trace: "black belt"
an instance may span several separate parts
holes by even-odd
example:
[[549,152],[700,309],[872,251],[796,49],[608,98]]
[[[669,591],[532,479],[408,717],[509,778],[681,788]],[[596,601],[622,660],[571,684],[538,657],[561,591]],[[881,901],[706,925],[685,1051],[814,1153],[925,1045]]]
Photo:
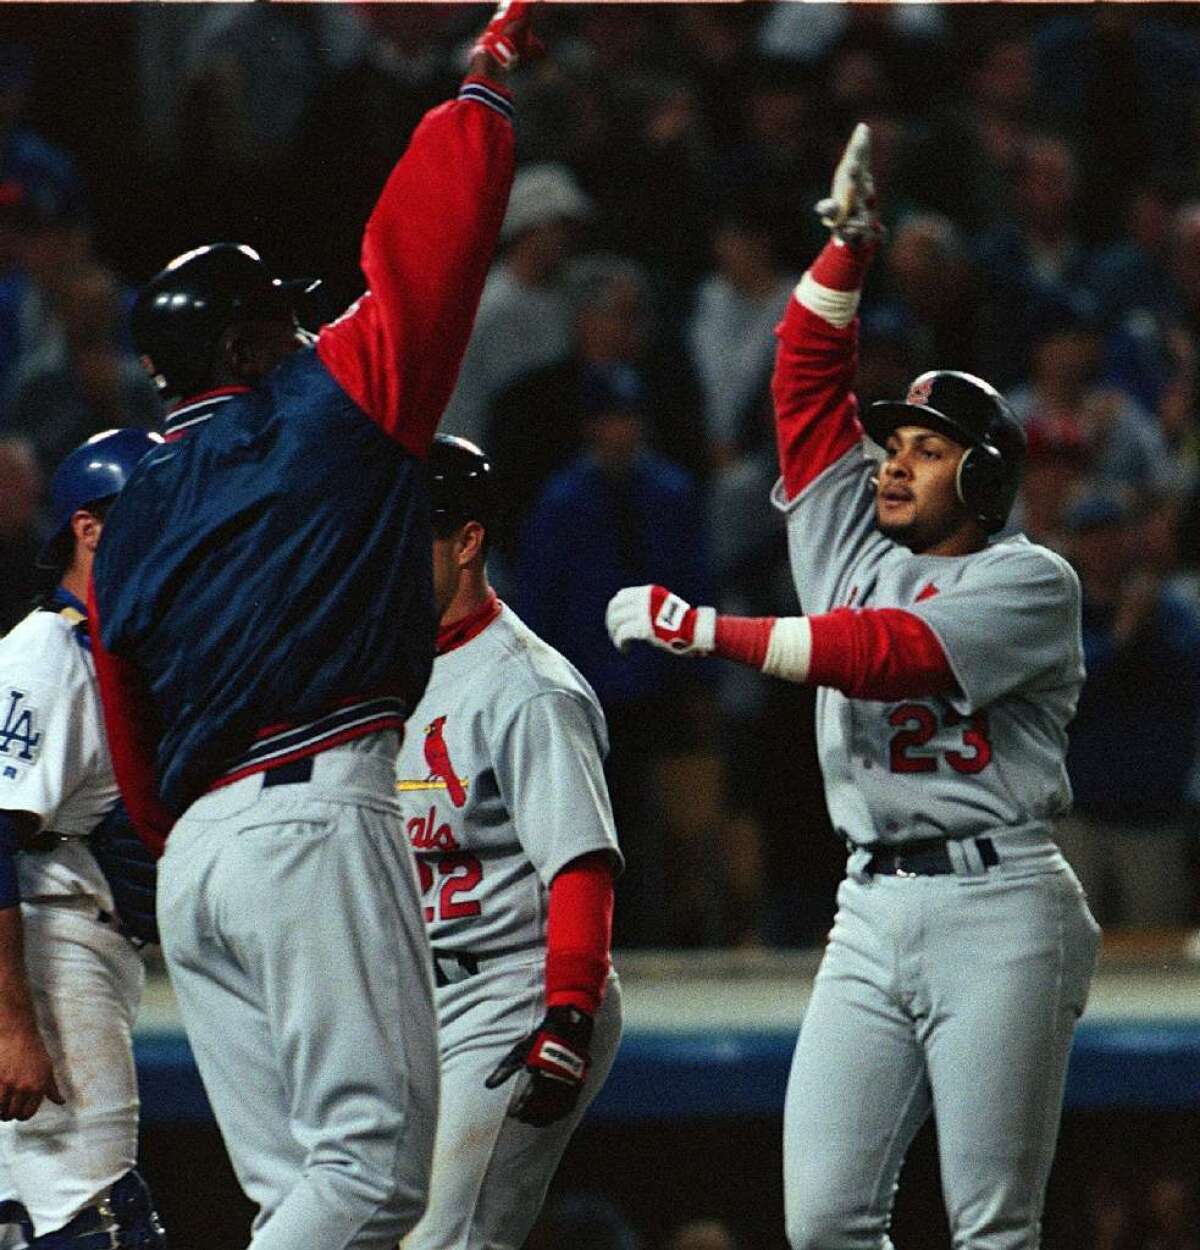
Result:
[[[478,974],[481,962],[541,947],[541,942],[527,942],[520,944],[482,952],[453,951],[435,948],[431,952],[436,987],[441,988]],[[457,968],[461,975],[452,975],[447,967]]]
[[263,787],[293,784],[303,784],[311,781],[313,774],[313,756],[307,756],[296,760],[274,766],[263,771]]
[[[854,849],[869,852],[871,856],[864,870],[871,875],[918,876],[944,875],[956,872],[944,838],[929,838],[916,840],[896,845],[874,844],[856,845]],[[1000,862],[992,838],[983,836],[972,839],[985,868],[993,867]]]

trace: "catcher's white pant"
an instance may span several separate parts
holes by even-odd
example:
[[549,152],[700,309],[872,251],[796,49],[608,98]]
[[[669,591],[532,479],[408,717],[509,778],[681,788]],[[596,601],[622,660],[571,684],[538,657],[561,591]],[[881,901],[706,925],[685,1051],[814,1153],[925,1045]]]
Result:
[[[512,1046],[535,1029],[544,1014],[544,948],[481,962],[479,972],[436,990],[441,1032],[442,1083],[440,1115],[429,1204],[424,1220],[402,1243],[402,1250],[520,1250],[542,1207],[548,1187],[571,1136],[608,1074],[618,1047],[622,1024],[620,986],[615,974],[610,977],[591,1043],[591,1067],[579,1101],[569,1117],[539,1129],[506,1116],[527,1076],[521,1071],[499,1088],[487,1090],[483,1082]],[[456,974],[451,960],[440,960],[450,977]]]
[[251,1241],[256,1250],[392,1250],[424,1211],[437,1115],[438,1055],[429,954],[415,872],[394,799],[395,732],[359,739],[314,757],[311,781],[268,785],[260,773],[198,799],[174,827],[159,868],[158,917],[168,969],[193,1052],[239,1182],[259,1208]]
[[954,1244],[964,1250],[1036,1250],[1044,1195],[1058,1132],[1067,1060],[1075,1023],[1084,1008],[1099,946],[1099,933],[1074,874],[1049,842],[1009,860],[999,837],[1000,864],[978,875],[856,877],[853,873],[839,887],[837,916],[800,1032],[787,1091],[784,1121],[784,1169],[787,1234],[793,1250],[885,1248],[897,1175],[911,1140],[932,1109],[936,1123],[944,1197]]
[[26,966],[40,1032],[47,1048],[64,1105],[44,1101],[30,1120],[0,1122],[0,1197],[16,1197],[28,1210],[37,1236],[60,1229],[136,1164],[139,1102],[132,1050],[132,1029],[144,985],[144,965],[136,949],[109,924],[98,920],[95,902],[82,898],[63,899],[54,904],[22,904]]

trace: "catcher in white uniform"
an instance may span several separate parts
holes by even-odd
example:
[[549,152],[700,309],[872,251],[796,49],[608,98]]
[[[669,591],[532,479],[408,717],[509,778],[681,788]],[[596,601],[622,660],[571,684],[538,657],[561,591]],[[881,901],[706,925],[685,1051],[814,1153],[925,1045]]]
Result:
[[[818,685],[818,745],[830,816],[850,852],[834,924],[798,1039],[783,1116],[786,1229],[793,1250],[885,1250],[896,1179],[912,1137],[930,1114],[936,1119],[943,1190],[953,1243],[960,1250],[1034,1250],[1056,1139],[1071,1036],[1087,997],[1100,937],[1078,882],[1054,842],[1053,820],[1069,808],[1065,737],[1083,679],[1079,582],[1064,560],[1020,535],[990,540],[1004,526],[1018,488],[1026,441],[1002,396],[980,378],[945,369],[915,378],[904,400],[875,403],[860,417],[853,391],[859,293],[878,237],[866,127],[857,128],[820,211],[834,235],[799,284],[780,325],[773,390],[781,474],[772,501],[786,516],[794,582],[805,616],[743,620],[688,606],[659,586],[623,589],[608,605],[609,632],[620,648],[638,640],[683,653],[718,653],[786,679]],[[877,461],[863,443],[863,427],[885,454]]]
[[416,860],[433,954],[443,1087],[429,1203],[424,1219],[402,1243],[405,1250],[518,1250],[535,1220],[570,1135],[606,1077],[617,1049],[621,1026],[620,991],[610,960],[613,879],[621,864],[602,767],[608,736],[598,701],[582,676],[496,599],[484,572],[489,518],[489,465],[482,452],[467,440],[438,435],[429,454],[434,524],[434,590],[441,623],[433,673],[398,758],[398,788],[407,834]]
[[163,1250],[166,1242],[147,1189],[135,1168],[139,1105],[130,1036],[145,977],[139,947],[154,939],[154,866],[120,808],[104,730],[85,620],[87,584],[105,512],[139,459],[162,438],[131,428],[97,435],[65,458],[51,482],[51,503],[56,529],[40,561],[62,572],[58,588],[0,642],[0,1200],[7,1244],[47,1250]]

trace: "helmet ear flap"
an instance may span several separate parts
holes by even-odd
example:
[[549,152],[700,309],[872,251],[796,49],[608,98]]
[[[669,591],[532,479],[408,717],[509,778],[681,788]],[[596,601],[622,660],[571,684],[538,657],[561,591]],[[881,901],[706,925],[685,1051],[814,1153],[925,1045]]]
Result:
[[976,444],[967,449],[960,461],[956,475],[956,490],[959,500],[987,527],[989,534],[1002,527],[1012,505],[1016,490],[1016,477],[1006,469],[1003,456],[999,449],[989,444]]

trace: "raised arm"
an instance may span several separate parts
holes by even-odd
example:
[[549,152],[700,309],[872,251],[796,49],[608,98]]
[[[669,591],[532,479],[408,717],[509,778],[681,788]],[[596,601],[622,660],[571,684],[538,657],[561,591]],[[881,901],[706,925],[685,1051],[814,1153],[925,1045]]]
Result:
[[342,318],[321,330],[317,349],[321,359],[346,392],[390,435],[415,454],[424,456],[455,382],[506,207],[515,162],[511,99],[500,81],[508,69],[537,46],[529,30],[529,3],[503,4],[474,48],[470,72],[455,99],[427,113],[388,180],[364,231],[361,261],[369,289]]
[[779,461],[786,497],[792,499],[860,440],[863,433],[857,417],[857,403],[851,391],[857,365],[857,310],[863,282],[881,232],[870,168],[870,134],[862,123],[855,130],[836,169],[830,196],[816,205],[823,221],[831,230],[831,239],[801,280],[776,331],[779,340],[772,383]]

